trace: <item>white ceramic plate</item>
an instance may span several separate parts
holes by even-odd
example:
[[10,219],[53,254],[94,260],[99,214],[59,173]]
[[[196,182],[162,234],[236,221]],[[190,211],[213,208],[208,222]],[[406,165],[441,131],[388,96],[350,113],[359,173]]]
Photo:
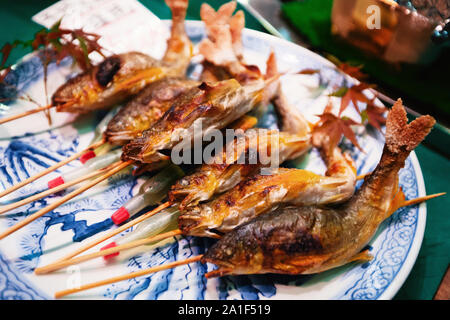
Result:
[[[422,205],[401,209],[384,222],[370,244],[370,251],[374,258],[371,262],[360,264],[355,263],[313,276],[290,276],[270,275],[227,277],[205,281],[203,275],[214,266],[196,263],[80,293],[67,298],[86,299],[106,298],[111,299],[391,299],[400,288],[413,266],[421,245],[426,219],[426,206]],[[80,240],[94,233],[97,237],[111,228],[110,215],[137,192],[139,181],[124,173],[113,177],[107,182],[65,204],[0,242],[0,299],[51,299],[55,291],[63,290],[77,282],[86,283],[126,273],[203,253],[212,240],[189,237],[168,240],[155,246],[141,248],[122,254],[113,263],[105,264],[101,258],[46,276],[35,276],[32,269],[45,265],[70,252],[91,239]],[[60,114],[54,118],[54,124],[49,127],[43,114],[37,114],[0,127],[0,191],[38,172],[88,145],[93,136],[93,129],[100,118],[99,113],[75,120],[72,115]],[[312,121],[316,121],[327,101],[327,94],[344,83],[351,84],[352,80],[338,72],[330,62],[299,46],[260,32],[245,30],[243,38],[247,62],[259,65],[262,69],[272,47],[276,52],[281,71],[296,71],[307,68],[320,69],[320,75],[308,75],[284,76],[283,89],[290,100]],[[42,68],[37,57],[31,54],[18,65],[8,79],[44,105],[45,99],[42,83]],[[383,145],[383,136],[373,130],[365,130],[358,135],[358,139],[366,154],[348,146],[358,166],[358,174],[367,173],[374,169],[380,157]],[[425,195],[423,178],[416,156],[412,153],[400,175],[400,183],[407,197],[412,198]],[[4,229],[57,199],[62,195],[55,195],[0,216],[0,231]],[[50,94],[73,72],[69,62],[58,66],[51,66],[49,73]],[[4,203],[41,190],[48,180],[59,175],[54,173],[47,178],[42,179],[14,193],[7,199],[0,199]],[[196,21],[187,21],[187,32],[195,43],[204,36],[203,24]],[[312,151],[304,167],[318,173],[324,173],[324,166],[317,153]],[[14,101],[3,114],[17,113],[32,106],[22,101]],[[276,127],[276,116],[270,110],[261,122],[263,127]],[[81,165],[77,161],[62,168],[60,172],[66,172]],[[356,117],[350,111],[349,116]]]

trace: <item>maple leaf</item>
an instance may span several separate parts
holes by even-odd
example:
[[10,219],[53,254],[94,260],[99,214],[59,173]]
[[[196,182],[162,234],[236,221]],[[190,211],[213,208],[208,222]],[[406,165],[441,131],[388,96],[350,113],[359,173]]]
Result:
[[382,107],[376,106],[372,100],[367,106],[367,108],[361,112],[362,123],[363,121],[364,123],[367,119],[367,122],[380,131],[381,131],[381,126],[385,125],[386,122],[385,113],[387,111],[386,107]]
[[60,27],[61,19],[49,29],[43,29],[37,32],[32,40],[26,41],[17,40],[12,43],[5,44],[0,50],[2,57],[0,61],[0,82],[2,82],[11,69],[11,66],[7,66],[6,63],[12,50],[21,44],[25,48],[30,48],[34,51],[42,48],[46,49],[50,49],[54,51],[53,53],[48,50],[44,50],[41,56],[42,62],[45,68],[50,63],[54,61],[58,63],[65,58],[69,56],[73,58],[74,62],[78,64],[84,72],[93,66],[89,57],[89,53],[96,52],[105,57],[102,51],[103,49],[98,42],[101,36],[91,33],[84,32],[82,29],[64,29]]
[[351,76],[359,80],[363,80],[368,78],[368,75],[361,72],[362,66],[362,65],[357,66],[353,66],[347,63],[341,63],[337,65],[338,69]]
[[312,69],[309,68],[301,70],[296,74],[305,75],[311,75],[315,74],[320,73],[320,70],[316,69]]
[[320,118],[313,131],[313,141],[314,145],[322,147],[327,148],[327,152],[331,153],[334,148],[338,145],[341,140],[342,136],[344,136],[348,139],[359,149],[363,151],[358,142],[356,138],[355,134],[351,128],[352,125],[362,125],[347,117],[339,117],[331,113],[327,107],[323,114],[319,116]]
[[351,101],[358,114],[362,113],[361,112],[358,106],[358,102],[369,104],[371,100],[362,92],[365,90],[372,87],[372,86],[364,83],[360,83],[349,88],[345,87],[341,87],[336,91],[329,95],[332,96],[341,97],[341,103],[339,112],[339,116],[344,112]]

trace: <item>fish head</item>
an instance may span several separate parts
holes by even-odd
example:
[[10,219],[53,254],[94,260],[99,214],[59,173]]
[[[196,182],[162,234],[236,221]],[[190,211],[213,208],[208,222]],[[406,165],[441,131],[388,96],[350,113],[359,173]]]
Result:
[[240,229],[244,232],[234,232],[226,234],[205,253],[202,259],[203,263],[207,262],[215,264],[219,268],[206,274],[206,278],[219,277],[227,275],[255,274],[259,273],[263,268],[264,255],[259,245],[258,246],[256,241],[247,235],[248,230],[244,230]]
[[123,54],[110,56],[99,64],[88,70],[70,79],[56,90],[52,98],[52,102],[58,111],[84,113],[98,109],[105,108],[122,102],[127,98],[141,89],[147,84],[157,80],[164,76],[164,71],[160,66],[155,59],[141,53],[135,52],[130,52]]

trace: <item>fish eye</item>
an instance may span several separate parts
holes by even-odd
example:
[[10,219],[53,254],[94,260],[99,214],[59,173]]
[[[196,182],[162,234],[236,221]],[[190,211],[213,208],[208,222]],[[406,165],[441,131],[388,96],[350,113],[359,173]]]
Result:
[[95,76],[97,81],[101,86],[106,87],[113,79],[116,74],[120,69],[121,65],[121,61],[120,57],[115,56],[105,59],[100,65],[99,63],[98,69]]

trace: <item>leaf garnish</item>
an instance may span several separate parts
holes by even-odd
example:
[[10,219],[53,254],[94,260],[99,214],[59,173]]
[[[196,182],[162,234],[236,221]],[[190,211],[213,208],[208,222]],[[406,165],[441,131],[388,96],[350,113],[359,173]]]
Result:
[[[343,136],[350,140],[357,148],[363,151],[358,142],[356,136],[351,127],[351,126],[356,125],[361,125],[361,124],[347,117],[343,117],[337,116],[333,114],[328,106],[327,107],[322,115],[318,115],[320,119],[316,125],[313,131],[313,140],[317,141],[324,147],[328,149],[327,151],[330,152],[336,147],[337,147]],[[328,143],[324,143],[325,140]]]
[[306,69],[300,70],[300,71],[296,73],[302,75],[312,75],[320,73],[320,70],[316,69],[312,69],[308,68]]
[[362,92],[372,86],[364,83],[360,83],[349,88],[345,87],[341,87],[336,91],[329,95],[332,96],[341,97],[341,103],[339,113],[339,117],[345,111],[351,102],[358,113],[362,113],[361,112],[358,106],[358,102],[369,104],[371,100]]
[[362,72],[361,70],[363,66],[362,65],[356,66],[351,65],[347,63],[341,63],[337,65],[338,69],[351,76],[359,80],[364,80],[368,78],[368,75]]
[[371,102],[367,105],[366,109],[361,112],[362,123],[366,121],[375,128],[381,131],[381,126],[385,125],[386,121],[385,114],[386,111],[387,113],[387,108],[383,107],[380,107],[375,105],[373,100],[371,100]]
[[54,52],[44,52],[41,58],[45,68],[51,62],[60,63],[64,58],[69,57],[73,58],[74,62],[78,64],[83,71],[90,69],[93,65],[89,56],[92,52],[96,52],[104,58],[103,49],[98,42],[100,38],[99,35],[85,32],[81,29],[65,29],[61,28],[61,19],[49,29],[43,29],[37,32],[32,40],[26,41],[17,40],[12,43],[5,44],[0,51],[2,57],[0,67],[0,82],[2,82],[11,69],[11,66],[6,64],[12,50],[20,45],[33,51],[41,49],[49,49]]

